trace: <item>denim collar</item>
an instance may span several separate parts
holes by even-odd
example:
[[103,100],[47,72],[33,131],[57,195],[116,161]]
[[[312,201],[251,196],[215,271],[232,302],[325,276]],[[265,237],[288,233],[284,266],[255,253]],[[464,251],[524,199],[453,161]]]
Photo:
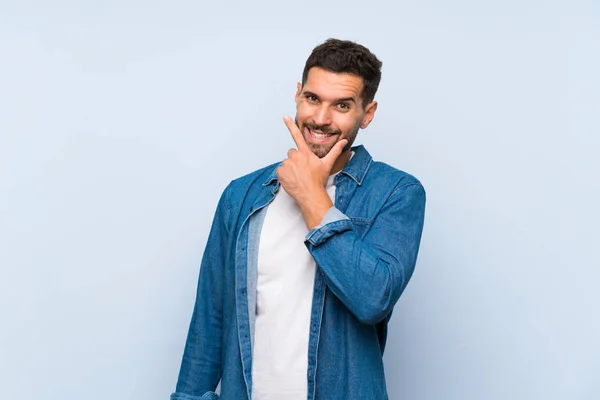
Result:
[[[348,176],[358,183],[358,185],[361,185],[365,177],[372,162],[372,158],[369,153],[363,145],[350,148],[355,153],[354,155],[340,173]],[[276,172],[276,168],[282,164],[278,163],[274,167],[268,178],[262,185],[265,186],[275,183],[279,184]]]

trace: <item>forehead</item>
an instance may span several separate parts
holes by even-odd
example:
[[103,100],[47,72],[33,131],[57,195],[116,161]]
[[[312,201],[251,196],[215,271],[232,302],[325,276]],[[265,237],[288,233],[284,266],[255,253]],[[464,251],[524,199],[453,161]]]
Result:
[[318,95],[323,99],[332,99],[352,97],[359,101],[363,86],[363,79],[359,76],[347,73],[335,73],[316,67],[314,67],[309,70],[306,81],[303,87],[303,91],[309,91]]

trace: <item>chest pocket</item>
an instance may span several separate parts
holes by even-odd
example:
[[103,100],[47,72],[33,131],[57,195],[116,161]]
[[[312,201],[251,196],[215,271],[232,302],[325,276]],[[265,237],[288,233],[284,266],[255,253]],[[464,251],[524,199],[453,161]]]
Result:
[[373,220],[368,218],[356,217],[350,217],[354,227],[354,229],[358,237],[362,239],[368,232],[373,222]]

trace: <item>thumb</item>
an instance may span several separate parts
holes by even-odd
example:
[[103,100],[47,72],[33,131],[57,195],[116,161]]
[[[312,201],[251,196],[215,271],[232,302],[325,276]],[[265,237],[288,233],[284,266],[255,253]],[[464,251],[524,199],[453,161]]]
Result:
[[329,152],[322,160],[330,169],[332,168],[334,164],[337,159],[341,154],[348,143],[348,140],[344,139],[342,139],[334,145],[334,146]]

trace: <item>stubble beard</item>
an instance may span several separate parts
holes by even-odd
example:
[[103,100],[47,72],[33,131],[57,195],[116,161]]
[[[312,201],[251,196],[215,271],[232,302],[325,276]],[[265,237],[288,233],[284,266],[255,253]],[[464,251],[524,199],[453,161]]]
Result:
[[[339,135],[342,133],[338,130],[333,130],[328,127],[324,126],[320,126],[313,124],[305,124],[299,125],[297,119],[295,121],[301,132],[306,143],[310,149],[316,156],[320,158],[324,158],[331,150],[337,143],[340,139]],[[308,140],[306,136],[309,135],[305,132],[305,128],[308,128],[312,130],[316,130],[325,133],[331,133],[339,136],[336,141],[332,143],[324,144],[319,144],[313,143]],[[347,138],[348,142],[343,151],[349,150],[358,133],[359,127],[357,127]]]

